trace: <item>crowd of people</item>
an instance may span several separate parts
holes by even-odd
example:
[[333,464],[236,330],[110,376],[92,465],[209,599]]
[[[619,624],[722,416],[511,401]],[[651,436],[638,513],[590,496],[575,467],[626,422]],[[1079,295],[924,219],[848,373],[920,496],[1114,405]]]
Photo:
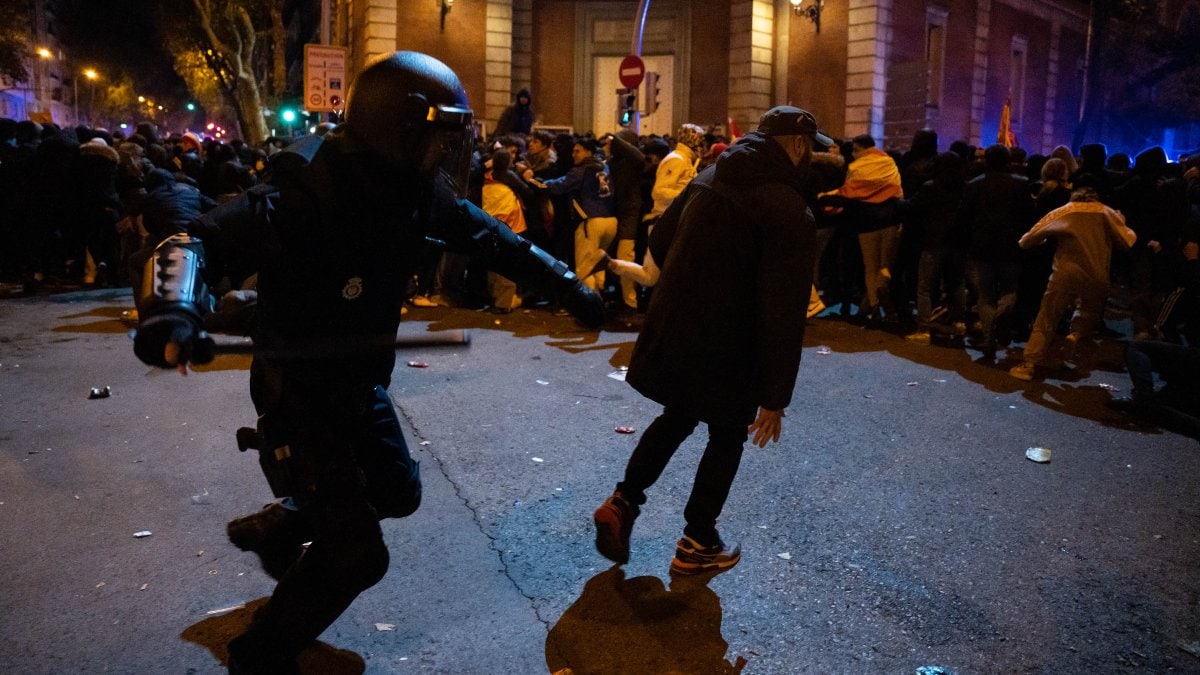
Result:
[[[641,436],[613,493],[593,514],[598,552],[618,564],[628,561],[633,524],[676,449],[703,421],[709,429],[671,564],[672,574],[716,573],[739,564],[742,549],[716,529],[747,439],[760,447],[779,440],[801,360],[807,318],[836,312],[871,326],[903,332],[914,344],[967,336],[986,362],[1016,342],[1029,341],[1011,376],[1027,381],[1056,366],[1099,325],[1114,282],[1129,290],[1135,335],[1127,353],[1134,394],[1117,407],[1136,413],[1171,414],[1197,430],[1196,280],[1200,247],[1200,157],[1172,164],[1160,147],[1142,152],[1128,168],[1110,162],[1100,144],[1033,157],[996,144],[980,151],[958,142],[939,154],[936,133],[922,130],[906,153],[890,153],[865,134],[837,143],[805,109],[776,105],[741,139],[727,139],[686,123],[672,136],[548,134],[533,127],[532,96],[525,90],[505,117],[505,133],[472,146],[473,114],[458,75],[431,55],[400,51],[365,68],[351,89],[343,123],[294,142],[278,154],[183,134],[163,140],[149,123],[127,138],[96,129],[66,130],[25,122],[2,125],[3,272],[36,284],[58,274],[91,284],[132,284],[139,314],[132,349],[145,364],[181,371],[213,359],[212,319],[224,313],[214,299],[252,292],[261,302],[245,329],[255,338],[249,385],[258,425],[238,431],[239,447],[254,449],[275,501],[226,525],[230,543],[257,556],[278,585],[244,631],[226,645],[232,673],[298,672],[298,656],[362,593],[386,575],[391,557],[379,520],[412,516],[422,499],[419,464],[409,452],[388,388],[395,365],[394,339],[405,306],[466,305],[506,312],[530,304],[565,310],[590,331],[602,328],[607,316],[643,317],[626,381],[664,409]],[[142,268],[156,283],[138,284]]]
[[[1013,377],[1032,381],[1073,365],[1078,345],[1104,328],[1103,313],[1114,301],[1129,312],[1134,339],[1184,343],[1197,307],[1193,248],[1200,236],[1200,152],[1171,163],[1161,147],[1148,148],[1132,160],[1122,152],[1109,156],[1103,144],[1084,145],[1078,155],[1061,145],[1045,156],[999,145],[979,149],[959,140],[940,153],[937,132],[926,129],[915,134],[907,151],[884,150],[867,134],[816,148],[808,193],[818,230],[808,316],[836,316],[902,334],[919,345],[945,340],[977,350],[982,361],[995,362],[1003,349]],[[731,140],[686,123],[671,137],[636,137],[627,130],[605,137],[509,133],[481,145],[480,182],[501,181],[523,208],[525,234],[574,265],[578,275],[607,296],[611,312],[618,315],[644,311],[660,267],[644,243],[664,210],[698,173],[726,150]],[[459,278],[434,277],[417,303],[508,306],[482,293],[472,299]],[[496,178],[489,168],[501,154],[504,177]]]
[[[1079,343],[1105,327],[1101,320],[1115,287],[1132,318],[1134,339],[1185,343],[1197,307],[1193,250],[1200,235],[1200,152],[1173,161],[1157,146],[1130,157],[1099,144],[1084,145],[1078,154],[1061,145],[1045,156],[999,145],[979,149],[959,140],[940,153],[936,131],[917,131],[908,150],[883,149],[867,134],[814,149],[815,180],[805,189],[818,226],[808,317],[836,317],[903,334],[920,345],[945,340],[977,350],[982,361],[995,361],[998,350],[1010,349],[1011,374],[1023,381],[1043,377],[1071,364]],[[147,251],[209,209],[256,185],[283,142],[272,137],[259,148],[185,133],[163,136],[153,123],[143,122],[131,133],[0,120],[0,211],[6,214],[0,236],[0,280],[34,286],[60,280],[91,285],[134,284]],[[737,141],[695,124],[682,124],[673,135],[551,133],[535,128],[531,94],[524,89],[490,139],[476,139],[468,198],[524,237],[569,265],[583,281],[606,298],[610,316],[638,327],[661,269],[646,243],[659,217],[695,176]],[[410,287],[412,305],[489,308],[502,314],[523,306],[555,305],[461,255],[431,248]]]
[[194,217],[252,187],[260,180],[270,156],[285,145],[284,139],[272,137],[256,148],[238,140],[226,142],[192,132],[165,134],[152,122],[140,122],[130,133],[83,126],[64,128],[52,123],[0,119],[0,210],[4,215],[0,236],[0,281],[34,290],[43,286],[80,285],[127,285],[133,282],[129,264],[139,250],[183,230]]

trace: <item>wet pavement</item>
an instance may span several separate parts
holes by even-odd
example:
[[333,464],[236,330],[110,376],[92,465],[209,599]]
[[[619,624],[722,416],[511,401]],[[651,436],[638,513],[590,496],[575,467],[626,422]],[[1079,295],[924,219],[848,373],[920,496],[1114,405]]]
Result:
[[[471,346],[424,348],[401,354],[391,390],[423,468],[425,503],[412,518],[384,522],[392,568],[305,655],[304,672],[321,673],[810,673],[1067,673],[1200,672],[1200,577],[1194,570],[1200,547],[1200,443],[1169,431],[1134,423],[1102,405],[1129,388],[1116,339],[1097,342],[1087,354],[1093,367],[1063,380],[1023,383],[959,346],[913,344],[896,335],[830,319],[811,321],[801,373],[779,445],[748,449],[719,527],[745,550],[741,565],[715,578],[671,579],[667,570],[703,437],[690,438],[653,490],[634,531],[632,560],[621,569],[609,565],[592,547],[591,511],[610,493],[637,438],[660,410],[619,379],[636,335],[624,331],[583,332],[570,319],[539,310],[500,315],[464,310],[412,308],[401,332],[468,329]],[[271,499],[254,457],[236,451],[234,431],[252,423],[246,356],[226,356],[187,377],[146,368],[134,358],[120,313],[130,308],[129,292],[115,289],[0,300],[0,561],[0,672],[223,673],[224,645],[271,590],[271,580],[224,538],[224,523]],[[1048,464],[1026,459],[1030,446],[1052,450]],[[89,399],[94,387],[112,395]]]

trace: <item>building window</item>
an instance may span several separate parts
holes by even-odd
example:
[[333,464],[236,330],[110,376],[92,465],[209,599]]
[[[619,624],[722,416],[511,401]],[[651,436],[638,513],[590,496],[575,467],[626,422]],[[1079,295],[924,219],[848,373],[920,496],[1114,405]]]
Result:
[[925,56],[927,65],[926,100],[927,107],[939,108],[941,106],[945,63],[945,43],[946,25],[948,13],[944,7],[927,7],[927,22]]
[[1018,129],[1022,116],[1025,87],[1028,43],[1028,38],[1016,34],[1012,39],[1012,55],[1010,75],[1010,94],[1012,103],[1010,117],[1014,130]]

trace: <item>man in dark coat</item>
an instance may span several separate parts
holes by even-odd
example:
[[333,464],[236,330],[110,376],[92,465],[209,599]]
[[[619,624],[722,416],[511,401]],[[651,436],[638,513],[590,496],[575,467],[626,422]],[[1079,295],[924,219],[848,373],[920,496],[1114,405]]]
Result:
[[1011,157],[1007,147],[996,144],[985,149],[985,172],[969,181],[965,188],[957,216],[959,230],[968,233],[966,277],[976,296],[981,329],[980,341],[983,360],[994,361],[998,342],[1009,343],[1010,315],[1016,302],[1021,266],[1021,250],[1017,242],[1033,223],[1034,205],[1026,178],[1010,172]]
[[515,102],[509,106],[503,111],[492,136],[496,138],[509,134],[518,133],[528,136],[532,131],[532,127],[536,117],[532,102],[532,95],[528,89],[521,89],[517,94]]
[[662,414],[644,431],[615,493],[594,513],[598,551],[616,563],[628,562],[630,530],[649,489],[658,478],[675,451],[702,420],[709,426],[709,438],[685,512],[686,526],[670,568],[673,573],[690,574],[731,568],[740,560],[740,547],[724,544],[715,526],[739,465],[743,445],[751,432],[760,448],[780,436],[783,411],[790,402],[800,361],[814,254],[815,223],[804,196],[813,143],[831,144],[809,112],[783,105],[766,112],[757,129],[739,140],[712,166],[700,173],[668,208],[652,233],[650,247],[654,258],[665,263],[632,357],[627,381],[641,393],[665,406]]

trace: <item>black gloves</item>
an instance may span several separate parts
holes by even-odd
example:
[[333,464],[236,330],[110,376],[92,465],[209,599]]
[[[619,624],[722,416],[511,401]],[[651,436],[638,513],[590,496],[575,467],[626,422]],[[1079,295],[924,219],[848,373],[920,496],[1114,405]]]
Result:
[[187,362],[203,364],[211,361],[214,357],[214,342],[202,328],[196,317],[186,313],[170,312],[146,318],[141,322],[134,338],[134,351],[138,358],[146,364],[163,368],[175,368],[176,364],[168,364],[165,360],[165,348],[168,343],[177,343],[180,347],[180,363]]
[[579,321],[590,329],[598,329],[605,323],[605,309],[604,302],[600,295],[576,279],[575,281],[569,285],[563,284],[557,298],[560,305]]

